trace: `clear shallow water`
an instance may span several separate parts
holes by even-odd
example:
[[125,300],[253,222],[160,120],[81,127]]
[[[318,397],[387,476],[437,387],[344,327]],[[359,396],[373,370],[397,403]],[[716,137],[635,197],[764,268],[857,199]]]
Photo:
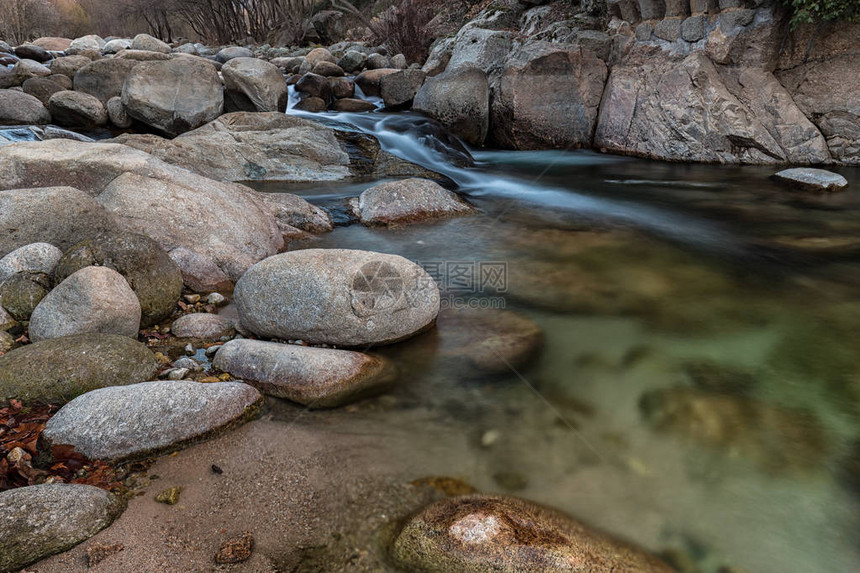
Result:
[[[758,573],[846,572],[860,570],[860,492],[855,443],[860,437],[860,219],[860,169],[839,169],[851,182],[851,191],[830,197],[793,193],[769,181],[770,168],[668,164],[581,152],[474,152],[475,168],[458,169],[422,145],[421,134],[403,132],[403,116],[335,117],[379,136],[386,149],[448,175],[481,211],[481,215],[387,230],[351,225],[296,247],[356,248],[399,254],[433,268],[450,263],[472,265],[504,263],[504,287],[481,292],[449,283],[448,300],[520,313],[543,330],[544,346],[531,362],[488,374],[477,372],[455,350],[489,335],[468,320],[441,320],[436,331],[379,351],[399,363],[402,379],[389,397],[397,405],[363,413],[389,424],[402,423],[404,411],[426,421],[415,432],[416,455],[438,455],[440,428],[456,428],[469,439],[472,471],[460,476],[482,490],[507,492],[546,503],[655,551],[670,551],[689,560],[687,571],[715,572],[727,565]],[[283,186],[321,205],[336,205],[374,182]]]

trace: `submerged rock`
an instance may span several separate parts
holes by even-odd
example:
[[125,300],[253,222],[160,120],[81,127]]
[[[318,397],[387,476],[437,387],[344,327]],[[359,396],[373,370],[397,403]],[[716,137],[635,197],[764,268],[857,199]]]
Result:
[[0,403],[14,397],[26,403],[46,403],[61,405],[82,394],[99,388],[137,383],[151,379],[157,373],[158,365],[153,353],[142,344],[128,337],[109,334],[82,334],[37,342],[18,348],[0,357]]
[[180,269],[159,244],[146,236],[133,233],[100,233],[75,245],[65,253],[56,268],[55,280],[58,284],[77,271],[89,266],[102,266],[116,271],[124,277],[141,304],[141,326],[150,326],[170,317],[182,293],[183,281]]
[[136,338],[140,326],[141,308],[139,300],[123,276],[114,270],[104,267],[89,266],[73,273],[50,292],[34,310],[30,320],[30,337],[34,341],[85,333],[117,334]]
[[848,186],[848,182],[843,176],[826,170],[810,168],[793,168],[780,171],[772,176],[774,179],[791,187],[806,191],[825,192],[831,192],[845,190]]
[[445,189],[435,182],[428,180],[413,178],[376,185],[364,191],[358,199],[354,199],[350,202],[357,216],[365,225],[383,225],[412,222],[441,217],[470,214],[474,213],[474,209],[456,194]]
[[408,571],[443,573],[538,573],[584,571],[591,573],[673,573],[671,568],[652,555],[590,528],[554,510],[515,497],[475,495],[447,499],[430,505],[408,520],[398,532],[391,549],[391,555],[398,566]]
[[395,373],[392,365],[383,359],[352,351],[308,347],[251,340],[234,340],[225,344],[218,352],[213,363],[215,367],[253,384],[266,394],[283,398],[314,408],[330,408],[343,405],[382,391],[393,382]]
[[125,510],[125,500],[102,489],[91,486],[75,484],[42,484],[0,492],[0,571],[7,572],[16,571],[45,557],[68,550],[110,525]]
[[205,384],[188,381],[155,381],[119,387],[105,388],[86,393],[65,405],[47,423],[40,439],[40,448],[47,451],[51,446],[66,445],[73,446],[77,452],[89,458],[116,462],[142,459],[177,449],[191,442],[208,438],[216,432],[246,422],[256,414],[263,398],[255,388],[239,382],[228,382]]
[[334,249],[311,249],[281,254],[267,259],[251,268],[237,283],[234,298],[243,325],[259,335],[291,340],[299,339],[312,343],[357,346],[392,343],[409,337],[431,326],[439,311],[440,300],[438,288],[432,278],[418,265],[402,257],[365,251]]

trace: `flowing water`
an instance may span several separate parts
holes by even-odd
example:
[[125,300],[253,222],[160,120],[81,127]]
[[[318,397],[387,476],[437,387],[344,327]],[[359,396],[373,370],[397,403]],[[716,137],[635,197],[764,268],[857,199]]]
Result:
[[[378,113],[307,115],[314,119],[375,135],[386,150],[447,176],[482,214],[392,229],[345,225],[309,244],[293,246],[366,249],[398,254],[423,264],[441,283],[446,307],[436,331],[380,351],[398,362],[404,375],[377,415],[396,425],[412,418],[417,460],[431,443],[438,452],[438,428],[456,428],[469,440],[471,469],[461,477],[483,490],[511,493],[553,505],[594,525],[669,555],[683,571],[716,572],[726,565],[757,573],[847,572],[860,570],[860,445],[860,200],[860,169],[838,169],[851,183],[849,192],[825,196],[792,192],[768,180],[773,168],[672,164],[576,151],[472,151],[476,165],[462,168],[466,150],[419,115]],[[544,349],[529,362],[487,372],[468,359],[491,328],[520,328],[503,318],[513,312],[530,318],[543,330]],[[377,181],[342,184],[257,184],[261,190],[293,192],[333,210]]]

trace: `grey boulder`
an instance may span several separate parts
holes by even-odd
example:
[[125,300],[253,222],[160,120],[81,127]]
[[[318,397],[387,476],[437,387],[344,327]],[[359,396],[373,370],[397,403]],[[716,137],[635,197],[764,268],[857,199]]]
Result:
[[429,180],[414,178],[379,184],[364,191],[359,198],[351,201],[352,208],[364,225],[384,225],[413,222],[436,218],[470,214],[474,212],[473,208],[454,193]]
[[452,133],[472,145],[482,145],[488,133],[490,112],[489,103],[490,99],[488,77],[482,70],[475,68],[460,68],[427,79],[415,96],[413,103],[413,110],[422,112],[437,120],[447,127]]
[[221,72],[229,95],[249,104],[241,106],[244,111],[273,112],[282,112],[286,109],[287,101],[287,86],[283,75],[278,67],[268,62],[254,58],[235,58],[228,61],[222,68]]
[[222,346],[215,357],[214,366],[257,387],[266,394],[287,399],[312,408],[333,408],[381,392],[394,381],[395,369],[384,359],[352,351],[309,347],[243,339],[231,341]]
[[848,187],[848,182],[846,178],[841,175],[826,170],[810,168],[791,168],[779,172],[773,175],[773,179],[794,188],[806,191],[823,192],[832,192],[844,190]]
[[83,333],[95,333],[114,334],[136,337],[140,326],[141,307],[137,297],[123,276],[110,268],[90,266],[75,272],[53,289],[39,304],[33,312],[30,324],[30,339],[36,341]]
[[69,127],[90,128],[103,127],[108,123],[108,114],[103,104],[96,97],[80,92],[67,90],[54,93],[49,100],[48,107],[53,119],[57,124]]
[[242,324],[260,336],[352,347],[392,343],[405,339],[432,326],[439,311],[440,299],[438,287],[430,276],[418,265],[399,256],[365,251],[334,249],[310,249],[281,254],[265,259],[248,270],[237,283],[234,298]]
[[[172,48],[166,43],[147,34],[138,34],[133,39],[131,45],[131,49],[164,53],[168,54],[172,52]],[[107,44],[105,46],[106,49]]]
[[105,388],[86,393],[65,405],[47,423],[41,437],[44,449],[59,445],[73,446],[77,452],[89,458],[116,462],[142,459],[177,449],[192,442],[206,439],[215,433],[248,421],[258,412],[262,399],[257,389],[240,382],[229,382],[206,384],[189,381],[153,381],[126,386]]
[[40,100],[33,96],[25,93],[13,90],[0,90],[0,124],[7,125],[38,125],[50,123],[51,119],[50,113]]

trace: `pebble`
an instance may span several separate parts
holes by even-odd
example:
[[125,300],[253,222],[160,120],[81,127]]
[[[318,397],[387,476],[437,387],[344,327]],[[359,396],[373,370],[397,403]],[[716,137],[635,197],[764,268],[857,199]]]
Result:
[[191,295],[186,295],[183,297],[187,302],[191,304],[195,304],[199,302],[201,300],[201,296],[198,294],[189,294]]
[[155,498],[156,501],[162,503],[169,505],[176,505],[179,501],[182,490],[182,487],[171,487],[160,492]]
[[226,303],[227,299],[219,293],[215,292],[208,295],[206,299],[207,303],[213,305],[217,306]]

